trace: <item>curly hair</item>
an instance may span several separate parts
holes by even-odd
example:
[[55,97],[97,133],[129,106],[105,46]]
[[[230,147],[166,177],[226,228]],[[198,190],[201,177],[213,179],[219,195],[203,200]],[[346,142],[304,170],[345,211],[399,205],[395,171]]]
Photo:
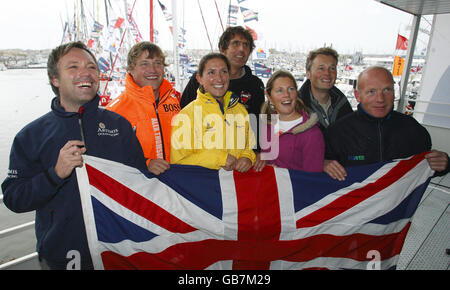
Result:
[[254,41],[252,36],[249,30],[244,29],[242,26],[237,26],[233,27],[228,27],[222,34],[219,40],[218,47],[220,51],[224,51],[227,50],[231,40],[235,35],[241,35],[249,42],[250,52],[251,53],[255,47]]

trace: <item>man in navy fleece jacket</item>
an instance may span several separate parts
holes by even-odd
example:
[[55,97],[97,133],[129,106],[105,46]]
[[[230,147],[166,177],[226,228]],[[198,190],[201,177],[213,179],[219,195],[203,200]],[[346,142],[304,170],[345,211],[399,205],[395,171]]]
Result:
[[93,269],[87,241],[77,180],[74,168],[83,166],[82,153],[115,161],[144,170],[146,166],[142,149],[128,121],[118,114],[99,108],[99,97],[97,93],[99,85],[99,72],[96,59],[82,42],[72,42],[55,48],[49,56],[47,68],[51,86],[56,95],[51,104],[51,111],[24,127],[16,136],[12,145],[8,175],[2,185],[5,205],[14,212],[24,212],[36,210],[36,221],[35,226],[39,259],[42,267],[52,269],[66,269],[75,252],[78,255],[76,269]]

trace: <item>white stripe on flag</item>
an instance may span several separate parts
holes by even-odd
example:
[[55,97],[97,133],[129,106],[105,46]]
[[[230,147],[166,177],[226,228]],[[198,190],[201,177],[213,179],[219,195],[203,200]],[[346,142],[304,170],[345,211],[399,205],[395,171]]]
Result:
[[[104,269],[102,260],[100,255],[99,246],[97,242],[97,232],[93,213],[92,204],[92,200],[90,194],[89,187],[90,189],[89,181],[86,169],[86,165],[81,168],[76,168],[77,179],[83,211],[83,217],[85,225],[89,249],[91,254],[91,258],[93,263],[94,269],[102,270]],[[82,156],[85,163],[90,158],[87,156]]]
[[296,224],[294,204],[293,191],[290,175],[288,169],[278,168],[274,168],[275,175],[277,183],[279,202],[280,207],[281,223],[281,227],[280,240],[292,240],[294,234],[296,230]]
[[[318,258],[304,262],[299,262],[281,261],[279,260],[271,262],[270,269],[285,270],[297,270],[311,268],[326,268],[331,270],[348,269],[370,270],[370,266],[373,261],[369,257],[367,261],[360,261],[352,259],[346,258],[322,257],[318,257]],[[388,269],[397,264],[398,258],[399,260],[399,255],[396,255],[388,259],[380,261],[380,270]]]
[[224,236],[226,240],[237,240],[238,234],[238,217],[237,196],[236,192],[234,179],[233,175],[233,171],[227,171],[223,169],[219,169],[219,176],[220,184],[222,195],[223,215],[222,219],[224,224]]

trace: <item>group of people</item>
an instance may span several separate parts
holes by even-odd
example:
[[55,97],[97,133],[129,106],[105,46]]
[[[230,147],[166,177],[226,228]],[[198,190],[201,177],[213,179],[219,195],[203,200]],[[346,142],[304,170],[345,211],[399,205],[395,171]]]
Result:
[[5,206],[16,212],[36,211],[36,232],[39,260],[43,269],[65,269],[68,261],[65,255],[74,249],[80,253],[80,269],[92,269],[92,263],[88,247],[76,177],[74,169],[83,165],[82,155],[87,154],[119,162],[158,175],[170,169],[170,164],[185,164],[243,172],[251,170],[262,171],[266,165],[312,172],[325,172],[334,179],[343,180],[347,177],[345,167],[387,161],[429,151],[426,158],[437,176],[450,172],[449,157],[445,152],[431,150],[431,139],[426,129],[411,117],[393,110],[394,86],[392,74],[383,67],[370,67],[359,75],[355,96],[359,102],[357,112],[353,111],[346,97],[334,86],[337,75],[338,54],[332,48],[322,48],[309,52],[306,64],[307,81],[299,89],[291,73],[284,70],[275,71],[266,84],[254,75],[246,63],[255,46],[250,32],[241,27],[229,27],[219,40],[219,53],[209,53],[201,59],[197,73],[193,75],[181,96],[164,77],[165,55],[158,46],[149,42],[139,42],[129,51],[124,92],[104,109],[98,107],[99,70],[95,57],[82,42],[73,42],[56,47],[50,54],[47,67],[50,84],[56,96],[52,101],[50,112],[29,124],[17,134],[12,145],[8,175],[2,185]]

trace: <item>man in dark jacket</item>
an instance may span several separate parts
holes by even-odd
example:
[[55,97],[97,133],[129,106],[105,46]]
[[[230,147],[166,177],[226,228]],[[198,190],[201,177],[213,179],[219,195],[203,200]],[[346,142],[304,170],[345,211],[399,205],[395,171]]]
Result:
[[8,175],[2,185],[5,205],[14,212],[24,212],[36,210],[36,219],[35,226],[39,259],[43,268],[56,269],[65,269],[70,266],[77,269],[93,269],[87,241],[76,174],[74,168],[83,166],[82,153],[116,161],[144,170],[146,166],[142,149],[128,121],[118,114],[98,108],[99,98],[97,92],[99,84],[98,67],[95,58],[85,45],[79,41],[56,47],[50,55],[47,68],[52,89],[57,96],[52,100],[51,111],[24,127],[16,136],[12,145]]
[[306,74],[308,78],[299,90],[299,95],[308,109],[310,113],[316,112],[319,117],[320,128],[323,132],[328,126],[344,116],[353,112],[351,106],[346,97],[338,88],[334,86],[337,75],[338,54],[334,49],[327,47],[323,47],[310,52],[307,58],[306,65]]
[[412,117],[393,111],[394,93],[394,83],[392,75],[388,70],[382,67],[370,67],[362,72],[359,76],[357,89],[354,94],[359,103],[357,111],[344,117],[328,127],[325,134],[326,144],[326,159],[334,161],[323,168],[332,178],[344,180],[346,175],[344,167],[382,162],[407,157],[424,152],[431,151],[425,156],[431,168],[436,171],[435,176],[443,176],[450,171],[449,158],[446,153],[431,149],[431,139],[428,131]]

